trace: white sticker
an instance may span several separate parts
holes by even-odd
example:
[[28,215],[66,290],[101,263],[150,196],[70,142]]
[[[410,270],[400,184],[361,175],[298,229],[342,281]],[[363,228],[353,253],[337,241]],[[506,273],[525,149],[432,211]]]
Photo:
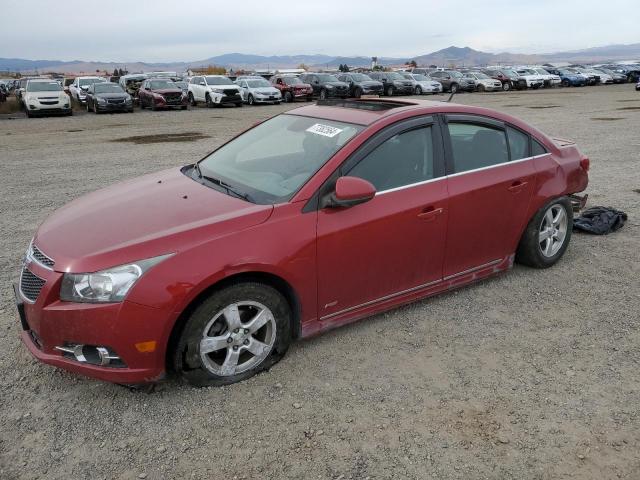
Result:
[[308,130],[305,131],[332,138],[344,130],[332,126],[320,124],[317,123],[307,129]]

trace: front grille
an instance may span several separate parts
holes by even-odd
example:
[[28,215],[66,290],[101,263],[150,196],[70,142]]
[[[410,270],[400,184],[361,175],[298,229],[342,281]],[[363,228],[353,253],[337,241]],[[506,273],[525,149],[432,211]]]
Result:
[[41,101],[39,102],[43,105],[54,105],[58,103],[58,101],[56,100],[52,101]]
[[114,104],[116,105],[124,103],[126,101],[123,99],[108,99],[108,103],[110,104]]
[[33,302],[36,301],[45,283],[45,280],[39,277],[26,268],[24,268],[21,275],[20,284],[20,289],[25,298]]
[[225,95],[230,96],[234,96],[238,94],[239,94],[238,90],[234,89],[224,89],[223,91]]
[[56,262],[46,255],[34,245],[32,245],[32,255],[35,260],[39,263],[47,267],[52,268]]

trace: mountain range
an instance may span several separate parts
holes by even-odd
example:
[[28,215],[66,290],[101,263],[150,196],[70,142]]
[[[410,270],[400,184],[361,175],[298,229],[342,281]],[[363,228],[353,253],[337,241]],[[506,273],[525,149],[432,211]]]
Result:
[[[236,69],[277,68],[294,68],[301,64],[314,68],[335,68],[342,63],[354,67],[362,67],[371,65],[371,57],[361,56],[332,56],[319,54],[303,55],[267,56],[237,53],[230,53],[190,62],[168,62],[160,63],[138,62],[110,62],[75,60],[71,61],[51,60],[32,60],[17,58],[0,58],[0,71],[18,71],[22,72],[45,71],[84,73],[100,71],[112,71],[116,68],[125,68],[130,72],[140,72],[158,70],[171,70],[182,71],[191,68],[213,65]],[[579,50],[542,54],[490,53],[480,51],[467,47],[462,48],[453,46],[428,54],[403,58],[380,57],[377,62],[382,65],[401,65],[413,59],[418,65],[457,66],[471,66],[504,63],[525,64],[555,62],[597,62],[640,59],[640,43],[624,45],[612,45]]]

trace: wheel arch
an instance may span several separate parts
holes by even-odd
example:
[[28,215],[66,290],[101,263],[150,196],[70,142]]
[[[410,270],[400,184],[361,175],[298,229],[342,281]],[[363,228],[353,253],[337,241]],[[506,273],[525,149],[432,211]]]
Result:
[[193,298],[189,301],[179,314],[171,329],[165,351],[165,365],[168,371],[173,368],[172,358],[173,352],[181,335],[187,320],[193,311],[211,294],[232,285],[247,282],[258,282],[269,286],[275,289],[285,297],[292,313],[292,339],[300,338],[302,329],[301,323],[301,303],[298,295],[290,283],[279,275],[270,272],[255,270],[235,273],[215,281],[203,289]]

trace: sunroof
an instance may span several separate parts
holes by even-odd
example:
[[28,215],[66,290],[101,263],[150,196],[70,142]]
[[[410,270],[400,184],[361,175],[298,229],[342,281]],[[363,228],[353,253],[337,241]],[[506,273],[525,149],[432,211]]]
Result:
[[349,100],[343,99],[328,99],[326,100],[317,100],[317,106],[325,106],[349,108],[372,111],[380,111],[389,110],[395,108],[405,107],[414,104],[409,102],[382,100],[384,101],[353,99]]

